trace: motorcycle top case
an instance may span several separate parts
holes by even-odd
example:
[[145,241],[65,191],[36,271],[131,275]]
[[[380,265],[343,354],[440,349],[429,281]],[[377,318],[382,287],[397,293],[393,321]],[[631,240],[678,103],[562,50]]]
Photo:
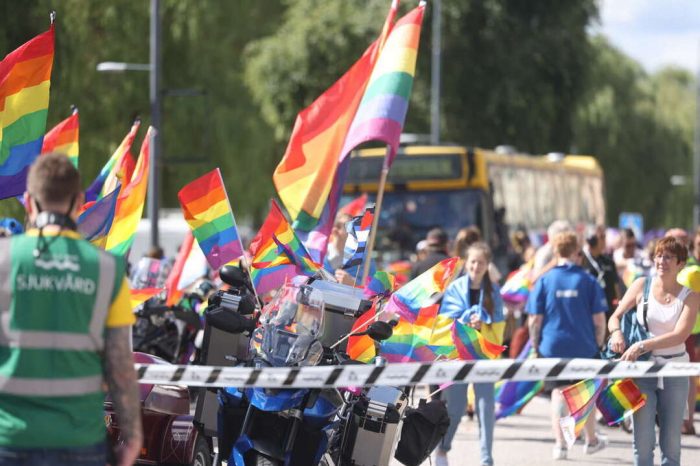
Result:
[[357,403],[353,413],[353,424],[356,429],[354,442],[352,446],[351,463],[356,466],[377,466],[389,464],[398,441],[402,417],[408,403],[406,395],[402,390],[394,387],[372,387],[367,394],[367,403]]
[[[369,309],[372,303],[368,300],[363,299],[363,289],[343,284],[320,280],[314,280],[309,286],[322,292],[325,306],[324,321],[320,340],[324,347],[329,347],[350,332],[357,317]],[[346,348],[346,341],[337,348],[343,352]]]

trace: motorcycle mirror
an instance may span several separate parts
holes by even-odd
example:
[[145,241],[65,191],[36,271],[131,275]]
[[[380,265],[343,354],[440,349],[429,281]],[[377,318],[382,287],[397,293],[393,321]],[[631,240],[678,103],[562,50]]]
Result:
[[375,321],[370,325],[364,333],[374,340],[377,341],[383,341],[388,339],[392,336],[393,332],[392,326],[389,323],[381,321]]
[[247,287],[247,280],[245,275],[243,271],[239,268],[235,266],[229,265],[224,265],[220,270],[219,275],[223,282],[233,287],[238,289]]
[[256,328],[256,323],[254,319],[244,317],[237,312],[221,307],[206,309],[205,315],[207,323],[213,327],[226,332],[235,334],[242,333],[246,331],[251,332]]

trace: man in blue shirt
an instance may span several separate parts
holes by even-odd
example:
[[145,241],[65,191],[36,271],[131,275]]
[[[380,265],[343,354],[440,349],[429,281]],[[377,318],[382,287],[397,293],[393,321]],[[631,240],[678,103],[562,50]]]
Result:
[[[592,358],[596,356],[605,336],[605,312],[608,308],[606,298],[603,290],[594,278],[578,265],[581,258],[581,250],[576,234],[572,232],[565,232],[557,235],[552,240],[554,253],[557,259],[557,266],[540,277],[528,299],[527,307],[529,332],[533,347],[539,356],[558,358]],[[565,459],[567,454],[563,436],[559,424],[559,419],[568,414],[560,388],[575,381],[559,381],[552,387],[552,425],[556,443],[553,453],[553,459]],[[593,453],[602,449],[606,442],[595,435],[595,417],[590,415],[585,428],[586,443],[583,452]]]

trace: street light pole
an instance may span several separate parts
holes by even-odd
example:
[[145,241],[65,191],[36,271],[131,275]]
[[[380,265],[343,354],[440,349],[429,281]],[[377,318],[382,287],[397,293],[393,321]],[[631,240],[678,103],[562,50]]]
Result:
[[432,15],[433,15],[432,28],[432,40],[431,81],[431,100],[430,104],[431,124],[431,135],[430,140],[431,144],[435,145],[439,144],[440,138],[440,93],[441,71],[441,0],[435,0],[432,4],[433,8]]
[[151,109],[151,125],[156,129],[152,132],[150,151],[149,184],[147,212],[151,222],[150,243],[153,248],[159,247],[158,215],[159,209],[159,175],[159,162],[161,153],[160,146],[161,114],[161,101],[160,82],[161,64],[160,41],[160,19],[159,8],[160,0],[151,0],[150,29],[150,84],[149,89]]

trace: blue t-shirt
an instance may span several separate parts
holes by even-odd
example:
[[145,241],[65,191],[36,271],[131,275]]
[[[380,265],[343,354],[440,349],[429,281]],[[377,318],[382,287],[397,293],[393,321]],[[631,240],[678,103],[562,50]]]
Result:
[[598,351],[592,314],[605,312],[608,308],[604,292],[595,279],[578,265],[568,264],[555,267],[538,279],[532,292],[529,297],[526,310],[528,314],[544,315],[538,352],[542,357],[585,358],[594,357]]

